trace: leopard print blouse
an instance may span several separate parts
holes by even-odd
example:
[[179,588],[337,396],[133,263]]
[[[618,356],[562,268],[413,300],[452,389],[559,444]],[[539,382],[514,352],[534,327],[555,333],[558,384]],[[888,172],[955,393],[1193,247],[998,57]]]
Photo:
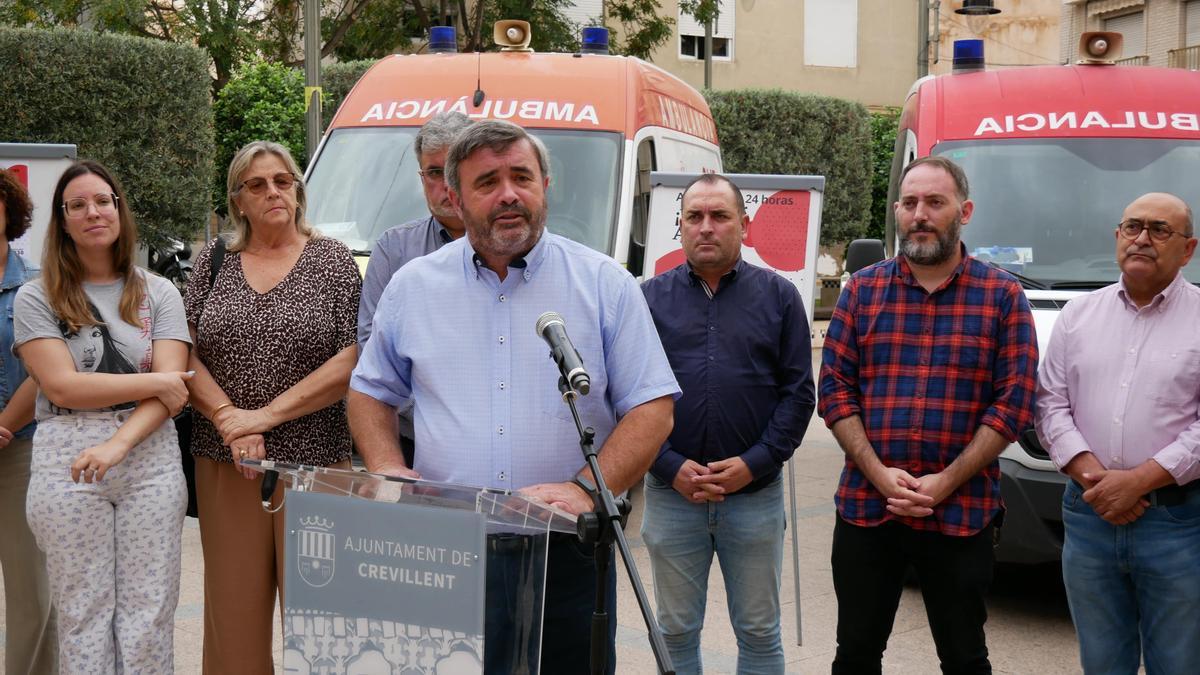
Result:
[[[313,237],[306,244],[294,266],[275,287],[261,295],[246,282],[240,253],[227,251],[212,288],[208,288],[213,240],[199,253],[184,300],[188,324],[198,327],[196,353],[234,404],[243,410],[262,407],[325,363],[343,349],[356,343],[356,325],[362,278],[348,247],[333,238]],[[352,447],[344,401],[282,424],[265,434],[267,459],[323,466],[349,458]],[[208,419],[196,414],[190,451],[196,456],[232,463],[231,452]]]

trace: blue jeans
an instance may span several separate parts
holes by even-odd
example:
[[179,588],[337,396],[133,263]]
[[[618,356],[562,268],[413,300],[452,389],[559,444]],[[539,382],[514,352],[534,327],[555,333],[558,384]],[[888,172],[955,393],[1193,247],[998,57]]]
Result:
[[1080,642],[1082,667],[1088,675],[1104,673],[1136,674],[1142,655],[1148,675],[1200,673],[1200,490],[1193,490],[1182,504],[1175,506],[1151,506],[1135,523],[1117,527],[1101,519],[1083,499],[1080,487],[1073,480],[1064,491],[1063,508],[1065,535],[1062,563],[1069,604]]
[[730,495],[722,502],[699,505],[688,502],[670,486],[648,473],[645,480],[645,509],[641,532],[650,555],[657,606],[657,616],[677,674],[701,673],[700,634],[704,619],[709,572],[715,552],[725,581],[730,619],[738,644],[737,673],[784,673],[785,665],[781,636],[779,594],[785,521],[782,476],[755,493]]

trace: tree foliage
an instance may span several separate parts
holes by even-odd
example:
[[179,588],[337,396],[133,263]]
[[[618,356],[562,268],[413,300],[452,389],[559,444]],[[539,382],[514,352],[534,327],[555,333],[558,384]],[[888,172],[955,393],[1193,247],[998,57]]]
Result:
[[[0,24],[36,27],[83,27],[100,32],[120,33],[198,46],[210,55],[214,93],[222,89],[242,63],[257,59],[295,65],[303,62],[303,0],[0,0]],[[573,0],[476,0],[469,9],[466,0],[321,0],[321,56],[349,60],[377,58],[396,52],[408,52],[421,49],[431,27],[454,21],[463,51],[494,50],[490,27],[494,21],[504,18],[528,20],[532,25],[533,48],[538,51],[577,51],[580,27],[565,17],[563,11]],[[606,0],[606,14],[619,25],[624,40],[614,40],[613,52],[647,58],[652,50],[670,37],[671,20],[658,16],[659,0]]]

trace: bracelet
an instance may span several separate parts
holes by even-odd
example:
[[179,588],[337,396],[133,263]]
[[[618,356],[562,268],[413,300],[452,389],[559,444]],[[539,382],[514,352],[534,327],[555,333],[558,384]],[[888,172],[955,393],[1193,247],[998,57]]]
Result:
[[218,406],[210,412],[209,418],[212,419],[218,412],[227,407],[231,407],[234,405],[231,401]]

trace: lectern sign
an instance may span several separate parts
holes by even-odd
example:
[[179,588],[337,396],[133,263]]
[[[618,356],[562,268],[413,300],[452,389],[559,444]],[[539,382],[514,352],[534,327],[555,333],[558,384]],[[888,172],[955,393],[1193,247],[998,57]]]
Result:
[[486,575],[484,566],[485,518],[479,512],[380,502],[327,494],[291,491],[286,500],[285,670],[294,665],[303,673],[322,660],[316,652],[340,660],[343,666],[356,665],[354,672],[376,672],[372,665],[403,668],[407,672],[481,672]]

